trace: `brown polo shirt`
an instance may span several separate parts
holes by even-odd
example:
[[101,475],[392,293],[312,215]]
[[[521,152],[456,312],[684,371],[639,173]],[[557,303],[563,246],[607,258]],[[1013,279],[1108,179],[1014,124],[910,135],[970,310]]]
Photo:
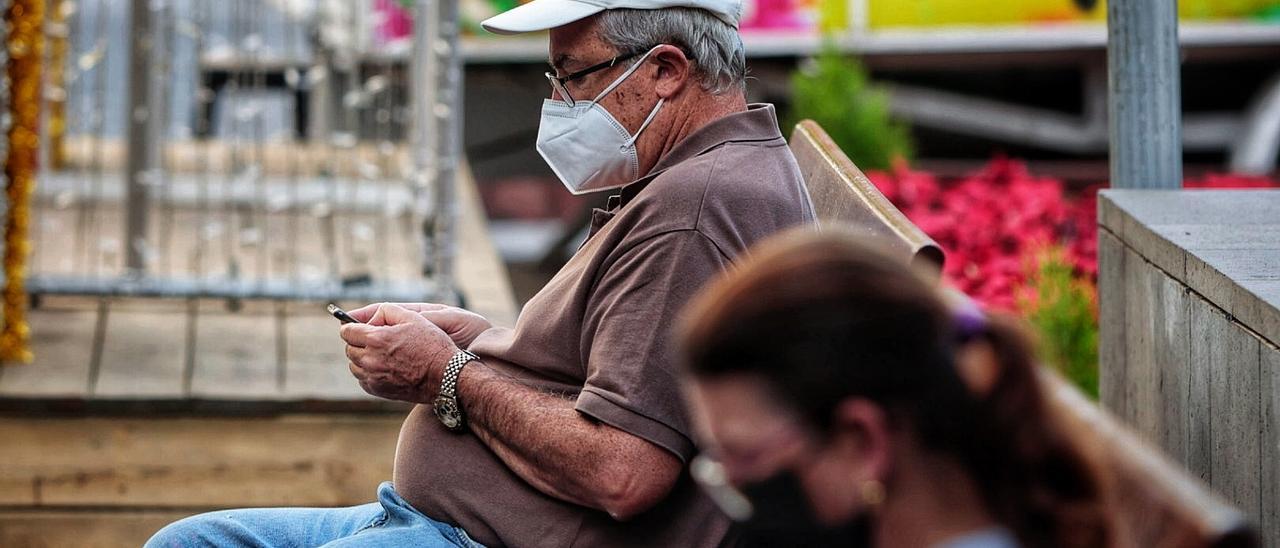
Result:
[[[559,273],[526,304],[513,329],[497,328],[485,332],[469,348],[487,364],[534,386],[574,396],[578,412],[652,442],[688,462],[695,451],[682,399],[672,327],[681,307],[710,279],[752,244],[784,228],[813,221],[814,214],[797,165],[779,129],[772,105],[752,105],[749,110],[716,120],[677,144],[647,176],[623,189],[606,210],[595,210],[589,238]],[[622,523],[604,513],[549,497],[521,480],[475,436],[448,433],[426,405],[417,406],[411,413],[401,430],[394,472],[394,486],[415,508],[432,518],[459,525],[475,539],[489,546],[658,546],[699,547],[720,545],[729,524],[684,474],[669,497],[648,512]]]

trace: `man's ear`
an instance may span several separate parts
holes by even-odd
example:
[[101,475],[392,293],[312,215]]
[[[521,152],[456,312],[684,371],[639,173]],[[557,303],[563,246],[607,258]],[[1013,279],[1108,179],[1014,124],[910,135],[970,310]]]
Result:
[[670,45],[661,45],[649,56],[657,66],[655,91],[659,97],[669,100],[679,94],[682,89],[687,85],[692,75],[693,65],[680,48]]

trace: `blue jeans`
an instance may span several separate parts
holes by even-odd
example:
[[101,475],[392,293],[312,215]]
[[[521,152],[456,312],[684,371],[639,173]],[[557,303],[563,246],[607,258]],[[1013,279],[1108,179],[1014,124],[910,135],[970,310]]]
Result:
[[413,508],[396,493],[390,482],[383,482],[378,489],[378,502],[343,508],[270,508],[217,511],[184,518],[161,529],[145,544],[145,548],[181,548],[201,546],[273,547],[318,546],[329,548],[356,547],[397,547],[401,546],[485,548],[471,538],[460,528],[429,518]]

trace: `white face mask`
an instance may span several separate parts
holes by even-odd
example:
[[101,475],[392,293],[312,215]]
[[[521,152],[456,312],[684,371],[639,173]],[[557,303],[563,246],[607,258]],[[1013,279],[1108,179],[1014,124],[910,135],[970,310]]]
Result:
[[620,187],[639,179],[639,167],[635,141],[656,115],[665,100],[661,98],[634,136],[598,103],[638,69],[653,51],[652,49],[591,101],[577,101],[572,107],[562,100],[544,99],[536,145],[537,150],[569,191],[576,195]]

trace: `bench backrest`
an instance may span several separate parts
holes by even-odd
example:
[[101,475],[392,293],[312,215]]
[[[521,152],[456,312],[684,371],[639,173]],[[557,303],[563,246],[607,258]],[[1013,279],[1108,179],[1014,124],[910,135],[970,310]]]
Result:
[[820,224],[833,223],[840,224],[856,232],[877,238],[892,251],[898,252],[910,260],[940,273],[945,258],[941,248],[880,193],[816,122],[805,120],[797,124],[790,141],[790,147],[798,162]]
[[[1256,546],[1254,533],[1242,515],[1210,494],[1203,484],[1140,439],[1057,375],[1047,371],[1044,377],[1052,409],[1076,431],[1091,433],[1090,440],[1098,443],[1115,495],[1117,531],[1120,545],[1164,548]],[[789,144],[799,164],[821,225],[839,224],[881,240],[884,245],[901,253],[905,260],[936,267],[940,271],[944,258],[942,250],[887,200],[815,122],[807,120],[797,124]]]

